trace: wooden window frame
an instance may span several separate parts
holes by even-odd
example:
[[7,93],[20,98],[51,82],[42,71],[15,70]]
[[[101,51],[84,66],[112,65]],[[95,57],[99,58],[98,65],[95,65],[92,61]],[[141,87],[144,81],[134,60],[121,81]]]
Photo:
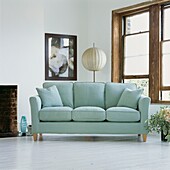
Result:
[[[141,75],[141,78],[147,78],[149,77],[149,95],[151,98],[151,102],[154,103],[165,103],[169,104],[170,102],[170,101],[160,101],[159,96],[160,91],[161,87],[161,78],[160,80],[161,72],[161,63],[160,50],[161,52],[160,45],[160,25],[159,27],[160,21],[160,11],[161,5],[165,3],[170,2],[170,0],[155,0],[151,2],[146,2],[135,5],[128,7],[112,11],[112,68],[111,81],[114,82],[122,82],[123,78],[123,68],[124,66],[122,61],[124,60],[123,58],[123,54],[122,33],[122,17],[127,15],[134,14],[146,11],[147,9],[149,12],[149,76],[147,77],[145,75]],[[127,77],[130,78],[138,78],[135,76],[130,76],[132,77]]]

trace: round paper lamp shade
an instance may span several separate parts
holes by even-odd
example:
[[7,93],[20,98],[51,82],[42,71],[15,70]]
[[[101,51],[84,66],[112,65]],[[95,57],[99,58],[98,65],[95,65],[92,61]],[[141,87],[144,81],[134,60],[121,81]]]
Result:
[[85,51],[82,56],[82,63],[85,68],[90,71],[98,71],[100,70],[105,66],[106,62],[106,57],[105,53],[101,49],[93,47],[94,48],[90,48]]

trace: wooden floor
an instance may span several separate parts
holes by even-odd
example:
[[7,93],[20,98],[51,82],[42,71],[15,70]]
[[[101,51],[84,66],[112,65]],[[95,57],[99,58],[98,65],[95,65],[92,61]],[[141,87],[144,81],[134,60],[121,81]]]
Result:
[[2,138],[0,138],[0,170],[39,170],[84,170],[160,170],[166,170],[170,169],[170,145],[166,142],[161,142],[159,136],[149,136],[147,142],[141,142],[140,137],[134,136],[96,136],[92,137],[88,136],[72,135],[44,135],[44,140],[42,141],[33,142],[31,137]]

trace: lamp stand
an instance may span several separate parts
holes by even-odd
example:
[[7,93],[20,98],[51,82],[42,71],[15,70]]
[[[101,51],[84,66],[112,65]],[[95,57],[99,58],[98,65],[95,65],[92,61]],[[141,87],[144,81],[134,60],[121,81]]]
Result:
[[93,71],[93,82],[95,82],[95,71]]

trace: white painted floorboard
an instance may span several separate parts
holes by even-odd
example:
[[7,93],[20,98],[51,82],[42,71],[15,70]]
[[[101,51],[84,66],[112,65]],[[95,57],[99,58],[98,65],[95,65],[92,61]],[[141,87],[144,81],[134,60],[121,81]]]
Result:
[[0,170],[170,170],[170,144],[166,142],[161,142],[159,136],[149,136],[146,143],[140,141],[142,140],[136,136],[96,136],[92,137],[79,135],[44,135],[44,140],[40,141],[34,142],[31,137],[2,138],[0,138]]

